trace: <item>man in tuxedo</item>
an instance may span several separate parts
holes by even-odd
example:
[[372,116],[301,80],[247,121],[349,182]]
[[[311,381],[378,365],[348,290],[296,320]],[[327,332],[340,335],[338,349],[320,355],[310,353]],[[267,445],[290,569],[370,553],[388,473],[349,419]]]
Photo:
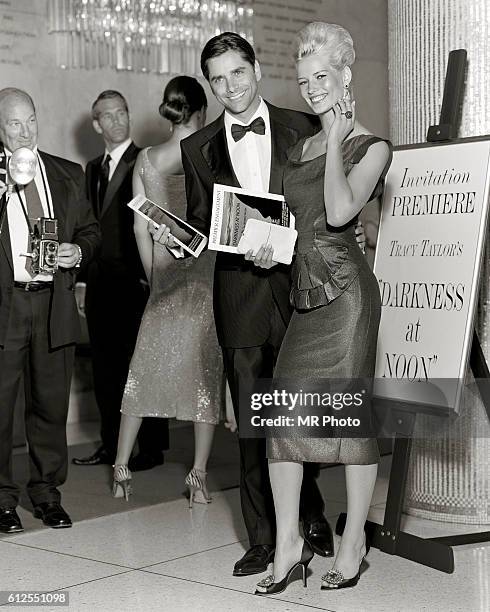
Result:
[[[107,90],[99,94],[92,107],[92,117],[94,130],[102,136],[105,146],[104,154],[89,162],[86,169],[87,194],[101,229],[101,249],[87,270],[85,309],[91,345],[95,394],[101,417],[101,434],[102,444],[92,456],[72,459],[75,465],[113,464],[116,456],[120,419],[121,402],[141,319],[148,296],[148,289],[133,230],[133,211],[126,206],[132,198],[132,174],[135,161],[140,150],[130,139],[130,121],[127,102],[120,92]],[[163,450],[168,449],[168,420],[158,418],[144,418],[138,437],[139,454],[130,460],[130,469],[134,471],[149,469],[163,463]]]
[[[58,487],[65,482],[67,471],[66,422],[75,343],[79,332],[79,321],[74,293],[75,273],[92,259],[100,242],[99,228],[85,194],[83,170],[77,164],[37,150],[38,127],[34,103],[27,93],[15,88],[0,89],[0,140],[3,145],[3,171],[11,154],[20,147],[29,147],[37,156],[37,171],[34,179],[24,187],[17,185],[7,200],[4,192],[0,209],[0,532],[13,533],[24,531],[16,510],[20,492],[12,477],[13,415],[23,373],[26,383],[25,425],[30,459],[30,479],[27,485],[27,491],[34,507],[34,516],[42,519],[45,525],[55,528],[72,527],[71,519],[60,504],[61,496]],[[57,219],[59,244],[58,270],[44,274],[38,273],[25,253],[31,251],[31,235],[40,216]],[[5,186],[0,175],[0,195]]]
[[[287,150],[303,136],[313,134],[318,127],[313,117],[299,112],[278,108],[264,101],[259,94],[260,68],[251,45],[236,33],[226,32],[207,41],[201,56],[201,69],[218,101],[224,106],[224,112],[213,122],[181,142],[182,156],[186,177],[189,222],[205,234],[209,232],[214,182],[262,192],[282,193],[282,180]],[[289,303],[289,268],[279,265],[269,270],[259,269],[239,255],[218,252],[215,271],[215,320],[236,416],[238,423],[239,384],[248,384],[259,378],[271,378],[275,361],[291,314]],[[240,438],[241,481],[240,486],[242,511],[251,547],[235,565],[233,574],[239,576],[263,572],[273,558],[275,539],[275,517],[266,456],[265,440]],[[317,553],[326,556],[333,556],[333,541],[331,529],[323,515],[324,503],[316,483],[318,467],[311,464],[305,464],[300,510],[305,536]]]

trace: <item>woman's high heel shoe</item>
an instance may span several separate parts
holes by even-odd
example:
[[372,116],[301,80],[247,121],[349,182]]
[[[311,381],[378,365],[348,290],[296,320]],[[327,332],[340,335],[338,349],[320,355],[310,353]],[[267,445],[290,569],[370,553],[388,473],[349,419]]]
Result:
[[127,465],[114,465],[113,483],[112,492],[114,498],[119,498],[124,497],[129,502],[129,497],[132,493],[131,480],[132,477]]
[[362,564],[370,549],[370,544],[365,533],[365,541],[364,545],[365,549],[365,554],[362,556],[357,574],[353,577],[349,579],[345,579],[341,571],[333,568],[330,570],[322,577],[321,590],[349,588],[356,586],[360,578]]
[[291,567],[282,580],[276,583],[273,575],[269,575],[257,584],[257,589],[255,592],[256,595],[269,595],[281,593],[287,588],[289,581],[295,570],[300,566],[302,570],[303,586],[307,587],[307,568],[314,555],[314,554],[308,542],[304,541],[300,560]]
[[207,473],[194,467],[186,477],[185,482],[189,490],[189,508],[193,508],[193,502],[205,504],[209,503],[213,500],[208,493],[206,479]]
[[322,577],[321,590],[339,589],[348,588],[356,586],[360,578],[360,571],[362,563],[365,557],[363,557],[357,573],[355,576],[349,579],[345,579],[342,572],[337,569],[331,569]]

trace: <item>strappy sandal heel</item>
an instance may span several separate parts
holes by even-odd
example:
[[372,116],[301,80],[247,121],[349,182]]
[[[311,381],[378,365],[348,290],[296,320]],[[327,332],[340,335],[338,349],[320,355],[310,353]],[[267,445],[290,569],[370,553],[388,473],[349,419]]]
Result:
[[131,479],[132,477],[131,473],[127,465],[123,465],[114,465],[113,483],[112,490],[112,494],[114,498],[120,498],[124,497],[126,501],[129,501],[129,497],[132,493]]
[[185,483],[189,490],[189,508],[192,508],[194,502],[204,504],[210,503],[212,499],[207,489],[207,481],[206,483],[207,472],[205,472],[196,468],[193,468],[186,477]]

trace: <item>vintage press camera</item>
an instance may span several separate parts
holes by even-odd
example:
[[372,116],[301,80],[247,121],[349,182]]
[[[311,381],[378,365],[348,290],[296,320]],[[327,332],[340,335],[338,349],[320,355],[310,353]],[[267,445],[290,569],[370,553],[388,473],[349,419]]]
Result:
[[58,223],[56,219],[48,218],[40,218],[34,221],[33,226],[33,232],[31,236],[31,252],[28,256],[32,258],[31,270],[33,274],[48,275],[54,274],[58,268],[58,250],[59,246],[58,237]]

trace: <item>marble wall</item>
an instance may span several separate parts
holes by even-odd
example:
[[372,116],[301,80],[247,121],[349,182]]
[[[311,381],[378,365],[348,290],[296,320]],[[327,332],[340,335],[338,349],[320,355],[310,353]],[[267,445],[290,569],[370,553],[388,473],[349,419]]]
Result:
[[[490,3],[485,0],[389,0],[389,34],[391,138],[396,145],[423,142],[429,125],[438,124],[448,57],[450,50],[463,48],[467,50],[466,75],[458,136],[462,138],[489,134],[490,120],[488,64],[490,57]],[[478,393],[471,392],[472,375],[469,370],[458,419],[448,425],[446,434],[435,439],[431,435],[430,420],[420,414],[418,418],[407,483],[405,511],[416,516],[440,521],[473,524],[490,524],[490,425],[487,412]],[[487,250],[483,266],[476,329],[488,364],[490,358],[490,256],[487,234]]]

